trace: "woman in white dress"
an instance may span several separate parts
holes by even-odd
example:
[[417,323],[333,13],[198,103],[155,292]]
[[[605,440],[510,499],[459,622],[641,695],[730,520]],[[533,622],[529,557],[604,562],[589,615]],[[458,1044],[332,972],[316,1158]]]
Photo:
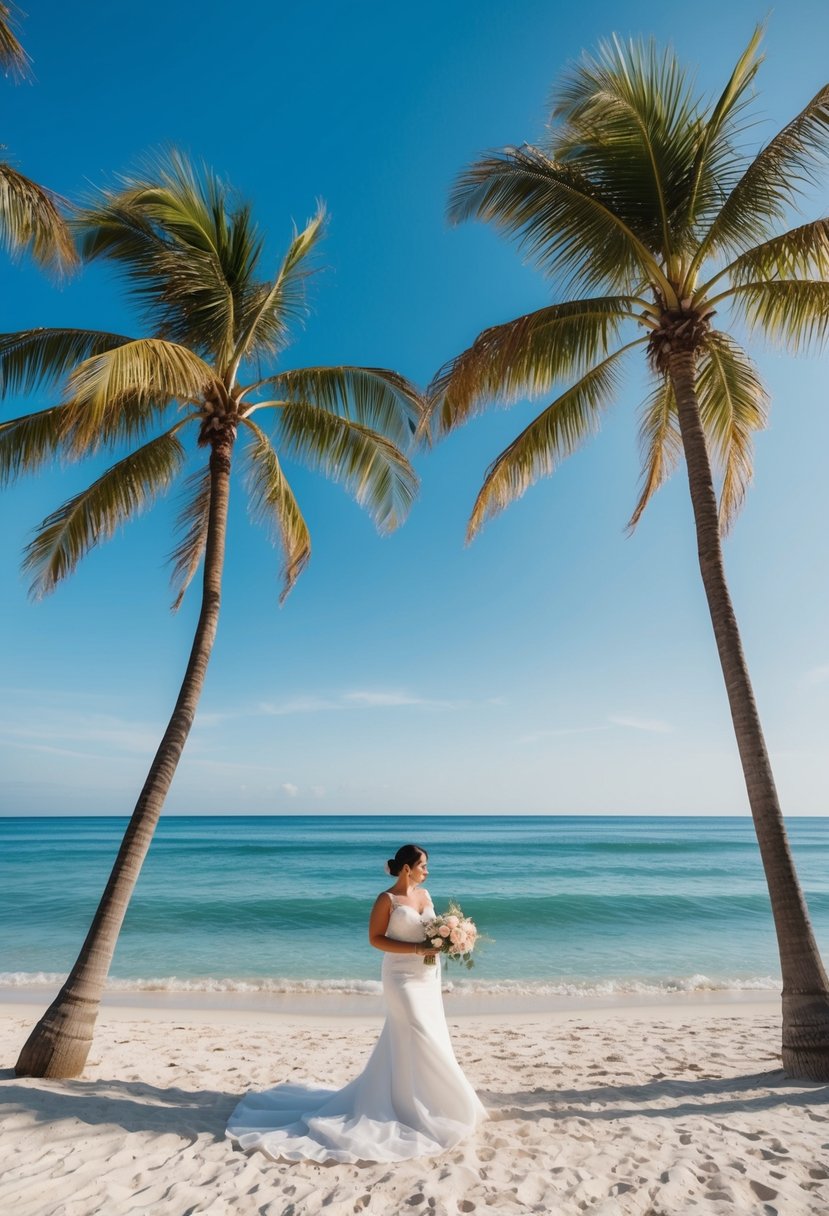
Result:
[[377,897],[369,919],[370,944],[383,952],[382,981],[387,1016],[383,1030],[362,1073],[339,1091],[287,1083],[263,1092],[247,1094],[231,1115],[226,1132],[245,1149],[258,1149],[271,1158],[325,1162],[392,1161],[442,1153],[464,1139],[488,1114],[456,1061],[441,1000],[441,961],[425,940],[424,923],[435,915],[430,896],[421,886],[428,873],[428,854],[417,845],[404,845],[386,865],[397,882]]

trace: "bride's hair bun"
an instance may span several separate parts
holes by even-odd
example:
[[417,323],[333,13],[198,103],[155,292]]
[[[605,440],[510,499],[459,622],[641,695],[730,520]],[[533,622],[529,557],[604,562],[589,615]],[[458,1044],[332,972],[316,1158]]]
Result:
[[387,872],[395,877],[399,875],[404,865],[414,866],[423,858],[428,858],[428,851],[415,844],[406,844],[399,849],[393,858],[389,859],[385,865]]

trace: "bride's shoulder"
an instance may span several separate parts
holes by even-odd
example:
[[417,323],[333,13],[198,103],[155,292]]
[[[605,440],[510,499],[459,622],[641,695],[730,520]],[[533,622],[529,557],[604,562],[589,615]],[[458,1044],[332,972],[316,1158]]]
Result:
[[377,896],[372,907],[370,915],[370,924],[379,932],[384,932],[395,906],[391,893],[387,891],[381,891]]

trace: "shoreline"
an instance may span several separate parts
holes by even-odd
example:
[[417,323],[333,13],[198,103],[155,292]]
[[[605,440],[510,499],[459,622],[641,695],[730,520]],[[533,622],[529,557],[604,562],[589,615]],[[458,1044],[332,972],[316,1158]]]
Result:
[[[565,1021],[577,1016],[599,1021],[614,1019],[640,1020],[759,1016],[780,1017],[780,994],[759,990],[715,990],[664,994],[514,997],[502,994],[485,997],[444,993],[444,1002],[447,1018],[460,1023],[502,1021],[507,1015],[511,1022]],[[99,1017],[120,1021],[186,1021],[193,1025],[267,1021],[375,1022],[383,1018],[382,996],[373,994],[298,993],[136,992],[105,992]],[[37,1021],[56,995],[56,991],[20,988],[0,989],[0,1016]]]

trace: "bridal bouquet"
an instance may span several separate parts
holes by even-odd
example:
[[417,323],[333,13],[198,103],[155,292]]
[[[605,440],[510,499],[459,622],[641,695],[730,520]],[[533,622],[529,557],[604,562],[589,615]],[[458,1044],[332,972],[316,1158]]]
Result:
[[[478,937],[478,931],[474,922],[464,915],[459,905],[452,900],[446,912],[425,923],[424,927],[426,939],[435,950],[463,963],[470,969],[474,964],[471,956]],[[424,964],[435,965],[435,957],[425,956]]]

